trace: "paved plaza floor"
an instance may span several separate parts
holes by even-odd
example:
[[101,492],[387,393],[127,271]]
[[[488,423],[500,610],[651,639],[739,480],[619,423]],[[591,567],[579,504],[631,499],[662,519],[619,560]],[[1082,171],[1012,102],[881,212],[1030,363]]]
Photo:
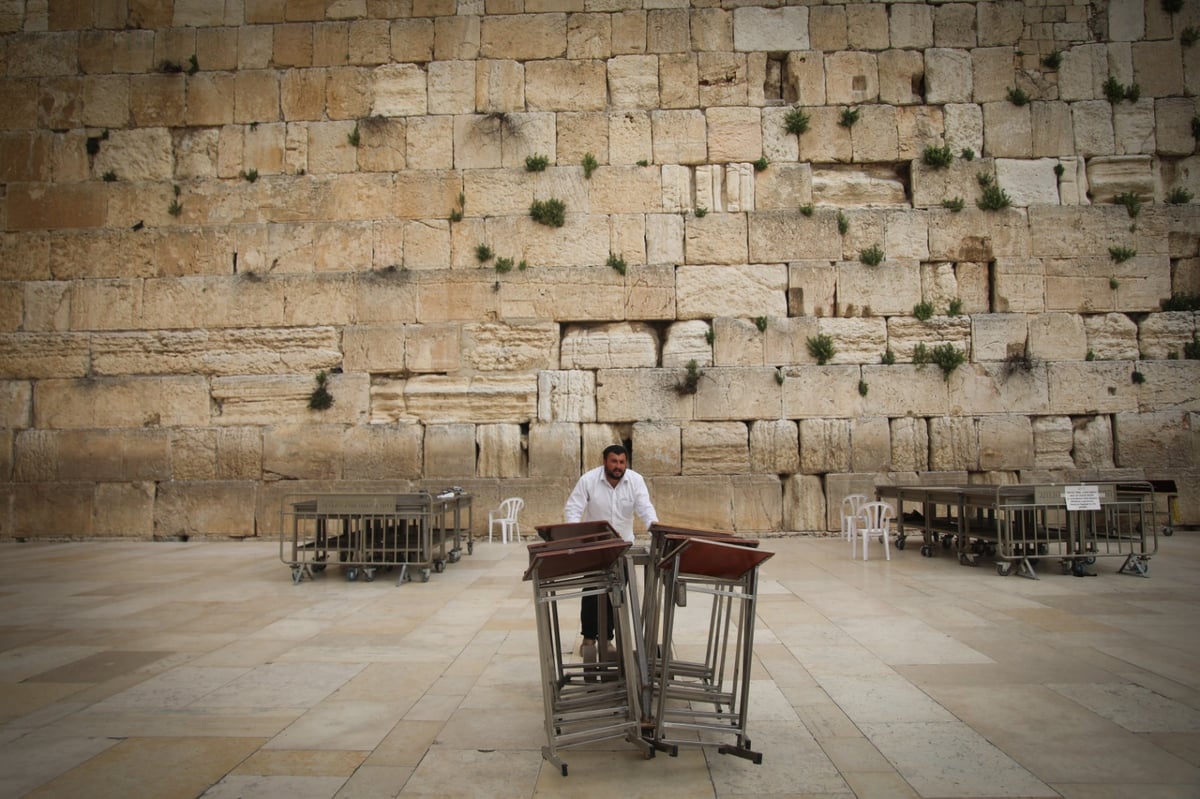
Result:
[[1116,573],[1121,560],[1101,560],[1095,577],[1066,576],[1052,563],[1034,580],[963,566],[944,554],[924,559],[912,545],[887,560],[851,561],[846,541],[812,535],[763,539],[775,556],[762,567],[748,726],[762,765],[696,747],[646,760],[625,740],[565,751],[570,777],[541,759],[545,736],[531,584],[520,579],[527,560],[524,545],[483,542],[428,582],[348,581],[337,567],[295,585],[274,541],[1,543],[0,556],[0,797],[166,797],[326,799],[330,797],[819,797],[1029,797],[1179,799],[1200,797],[1200,533],[1182,530],[1161,539],[1147,578]]

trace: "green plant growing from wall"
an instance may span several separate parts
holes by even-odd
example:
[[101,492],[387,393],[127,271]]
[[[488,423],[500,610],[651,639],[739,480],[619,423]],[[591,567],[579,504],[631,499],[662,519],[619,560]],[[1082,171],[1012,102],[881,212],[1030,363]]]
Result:
[[1194,333],[1192,341],[1184,344],[1183,348],[1184,358],[1191,360],[1200,360],[1200,337]]
[[932,303],[928,301],[922,301],[914,305],[912,313],[915,318],[923,322],[928,321],[934,314],[934,307]]
[[896,357],[894,352],[889,346],[885,351],[881,357],[881,363],[885,365],[894,365],[896,361]]
[[998,211],[1010,207],[1012,200],[989,173],[977,173],[977,180],[982,189],[981,197],[977,201],[977,205],[980,209],[988,211]]
[[975,158],[975,151],[971,148],[963,148],[960,153],[960,157],[964,160],[969,161],[973,161]]
[[1057,178],[1061,179],[1065,172],[1065,168],[1062,163],[1058,163],[1054,165],[1053,171]]
[[1137,193],[1132,191],[1116,194],[1113,198],[1114,203],[1125,207],[1130,218],[1136,218],[1140,212],[1142,203]]
[[465,194],[461,192],[458,194],[456,207],[452,209],[449,215],[450,222],[459,222],[463,219],[465,211]]
[[627,274],[627,264],[623,257],[620,257],[614,253],[610,252],[607,261],[607,265],[622,275]]
[[477,259],[481,264],[493,258],[494,254],[492,250],[487,244],[481,243],[476,246],[474,252]]
[[838,122],[839,125],[848,129],[853,127],[859,119],[860,113],[859,109],[846,107],[842,109]]
[[860,396],[865,397],[868,395],[869,388],[867,382],[861,378],[858,383],[858,392]]
[[705,337],[706,343],[710,346],[714,345],[715,339],[715,331],[713,327],[709,326],[705,333]]
[[316,374],[315,378],[316,386],[311,393],[308,400],[308,407],[313,410],[324,411],[331,407],[334,403],[334,398],[328,389],[328,375],[323,369]]
[[1168,192],[1165,197],[1166,202],[1170,204],[1186,204],[1190,202],[1194,195],[1184,187],[1175,187]]
[[684,395],[694,394],[697,392],[700,378],[703,373],[695,359],[690,359],[686,366],[686,371],[683,380],[676,385],[676,389],[679,394]]
[[173,192],[174,196],[168,207],[168,213],[175,218],[182,214],[183,208],[180,198],[181,190],[178,185],[173,185]]
[[557,198],[551,198],[544,201],[536,200],[531,204],[530,215],[533,220],[541,224],[553,227],[562,227],[565,223],[565,204]]
[[936,169],[948,168],[953,161],[953,156],[951,149],[948,145],[940,146],[931,146],[924,147],[922,158],[924,164]]
[[502,274],[510,272],[514,266],[514,261],[512,258],[504,257],[496,257],[494,264],[495,271]]
[[785,375],[782,367],[777,367],[774,376],[775,380],[778,385],[783,385],[785,381]]
[[104,182],[116,182],[118,178],[116,172],[113,170],[108,170],[103,174],[102,178]]
[[807,338],[806,343],[809,354],[816,360],[818,365],[824,365],[828,363],[832,360],[836,353],[834,342],[831,336],[827,334],[819,334],[816,336]]
[[351,147],[358,148],[361,142],[361,135],[358,123],[356,122],[355,126],[347,136],[347,140]]
[[701,206],[697,207],[693,210],[693,215],[698,218],[704,218],[708,213],[708,208]]
[[187,70],[187,75],[194,75],[199,72],[200,68],[197,56],[194,54],[189,57],[189,66]]
[[798,107],[792,107],[784,114],[784,125],[787,133],[798,136],[803,134],[808,131],[810,123],[810,116]]
[[642,167],[646,167],[649,165],[649,161],[646,159],[639,159],[636,163],[637,166]]
[[1187,26],[1182,30],[1180,37],[1180,43],[1185,48],[1190,48],[1200,40],[1200,30],[1192,26]]
[[957,297],[950,300],[947,311],[947,315],[951,317],[956,317],[962,314],[963,308],[963,301]]
[[944,343],[933,348],[930,354],[930,360],[941,369],[944,379],[948,381],[951,373],[965,361],[965,353],[950,343]]
[[919,342],[914,348],[912,355],[912,363],[916,365],[921,366],[928,364],[931,360],[931,356],[927,345],[923,342]]
[[768,324],[768,317],[764,316],[757,316],[754,320],[755,325],[759,332],[765,332],[767,328]]
[[1057,70],[1061,67],[1062,61],[1062,54],[1060,50],[1055,50],[1044,55],[1041,59],[1041,64],[1048,69],[1053,70]]
[[1137,255],[1135,249],[1124,246],[1115,246],[1109,248],[1110,258],[1117,263],[1122,263]]
[[1110,289],[1115,291],[1119,288],[1120,284],[1119,280],[1114,276],[1109,278],[1109,285]]
[[1089,348],[1085,356],[1085,361],[1093,361],[1097,358],[1093,349]]
[[1161,7],[1167,14],[1172,15],[1179,12],[1183,7],[1183,0],[1161,0]]
[[1200,294],[1196,293],[1175,292],[1168,298],[1161,301],[1160,306],[1162,311],[1200,311]]
[[844,235],[848,232],[850,225],[848,218],[839,209],[836,219],[839,234]]
[[597,160],[593,153],[587,152],[583,157],[581,164],[584,172],[585,179],[590,179],[590,178],[599,165]]
[[258,170],[254,167],[249,170],[243,170],[238,174],[246,181],[252,183],[256,182],[259,176]]
[[1193,138],[1200,139],[1200,115],[1192,117],[1191,124],[1191,129]]
[[956,196],[955,198],[944,200],[942,202],[942,206],[954,213],[959,213],[965,208],[965,202],[962,197]]
[[549,160],[548,156],[540,154],[535,154],[525,157],[525,170],[531,172],[541,172],[545,170],[549,164]]
[[1018,107],[1026,105],[1030,102],[1031,98],[1023,88],[1019,87],[1010,87],[1007,92],[1007,98],[1009,102]]
[[1139,385],[1146,383],[1146,377],[1141,371],[1135,370],[1131,374],[1131,383]]
[[806,217],[811,217],[815,210],[813,204],[807,204],[800,207],[799,210],[802,215]]
[[761,156],[760,158],[753,162],[753,167],[756,172],[761,172],[766,170],[769,165],[769,161],[765,156]]
[[883,250],[877,245],[872,245],[872,247],[861,250],[859,254],[860,262],[868,266],[877,266],[883,262],[885,255]]

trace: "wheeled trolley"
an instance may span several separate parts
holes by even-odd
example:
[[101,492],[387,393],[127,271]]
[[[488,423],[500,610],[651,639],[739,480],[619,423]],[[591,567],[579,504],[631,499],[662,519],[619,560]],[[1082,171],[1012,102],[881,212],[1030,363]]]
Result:
[[[547,744],[542,750],[543,757],[567,775],[569,767],[559,754],[562,749],[621,737],[640,749],[645,757],[653,757],[654,749],[641,737],[641,719],[633,644],[636,627],[631,606],[624,555],[631,545],[608,531],[528,545],[530,562],[524,578],[533,584]],[[558,615],[559,602],[573,603],[588,595],[610,598],[614,611],[615,663],[586,664],[563,652]]]
[[[753,647],[758,567],[774,554],[756,549],[757,541],[667,535],[664,540],[666,552],[656,565],[663,586],[656,594],[661,604],[661,637],[657,642],[651,668],[655,709],[654,746],[675,756],[680,746],[714,746],[721,754],[732,754],[761,764],[762,754],[753,750],[746,729]],[[689,643],[687,632],[696,628],[697,619],[686,619],[684,608],[698,613],[702,624],[705,612],[693,598],[711,597],[711,605],[707,610],[707,634],[701,644]]]

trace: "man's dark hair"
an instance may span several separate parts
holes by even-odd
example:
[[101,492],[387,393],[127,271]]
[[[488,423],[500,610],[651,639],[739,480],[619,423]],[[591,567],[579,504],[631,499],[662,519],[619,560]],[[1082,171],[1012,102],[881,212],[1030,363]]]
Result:
[[606,460],[610,454],[623,455],[628,456],[628,452],[624,446],[618,444],[614,444],[605,448],[603,452],[603,459]]

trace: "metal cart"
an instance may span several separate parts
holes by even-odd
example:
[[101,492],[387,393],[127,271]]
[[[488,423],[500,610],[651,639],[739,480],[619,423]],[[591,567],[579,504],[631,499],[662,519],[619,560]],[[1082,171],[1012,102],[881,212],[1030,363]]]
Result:
[[[632,642],[636,632],[624,555],[631,546],[608,529],[529,545],[530,565],[523,578],[533,583],[547,743],[542,750],[543,757],[567,775],[568,765],[560,756],[560,749],[622,737],[639,748],[648,759],[655,751],[641,736],[641,717]],[[559,602],[575,602],[587,595],[608,596],[613,606],[617,660],[609,669],[564,658],[558,615]]]
[[[662,633],[651,668],[655,706],[654,746],[675,756],[680,746],[715,746],[719,753],[737,755],[760,765],[763,754],[753,751],[746,729],[753,647],[758,567],[774,554],[756,549],[758,542],[729,536],[721,539],[665,535],[666,554],[656,565],[662,581],[661,599]],[[701,660],[689,660],[676,654],[676,625],[681,619],[681,599],[708,595],[713,599],[708,614],[708,632]]]

